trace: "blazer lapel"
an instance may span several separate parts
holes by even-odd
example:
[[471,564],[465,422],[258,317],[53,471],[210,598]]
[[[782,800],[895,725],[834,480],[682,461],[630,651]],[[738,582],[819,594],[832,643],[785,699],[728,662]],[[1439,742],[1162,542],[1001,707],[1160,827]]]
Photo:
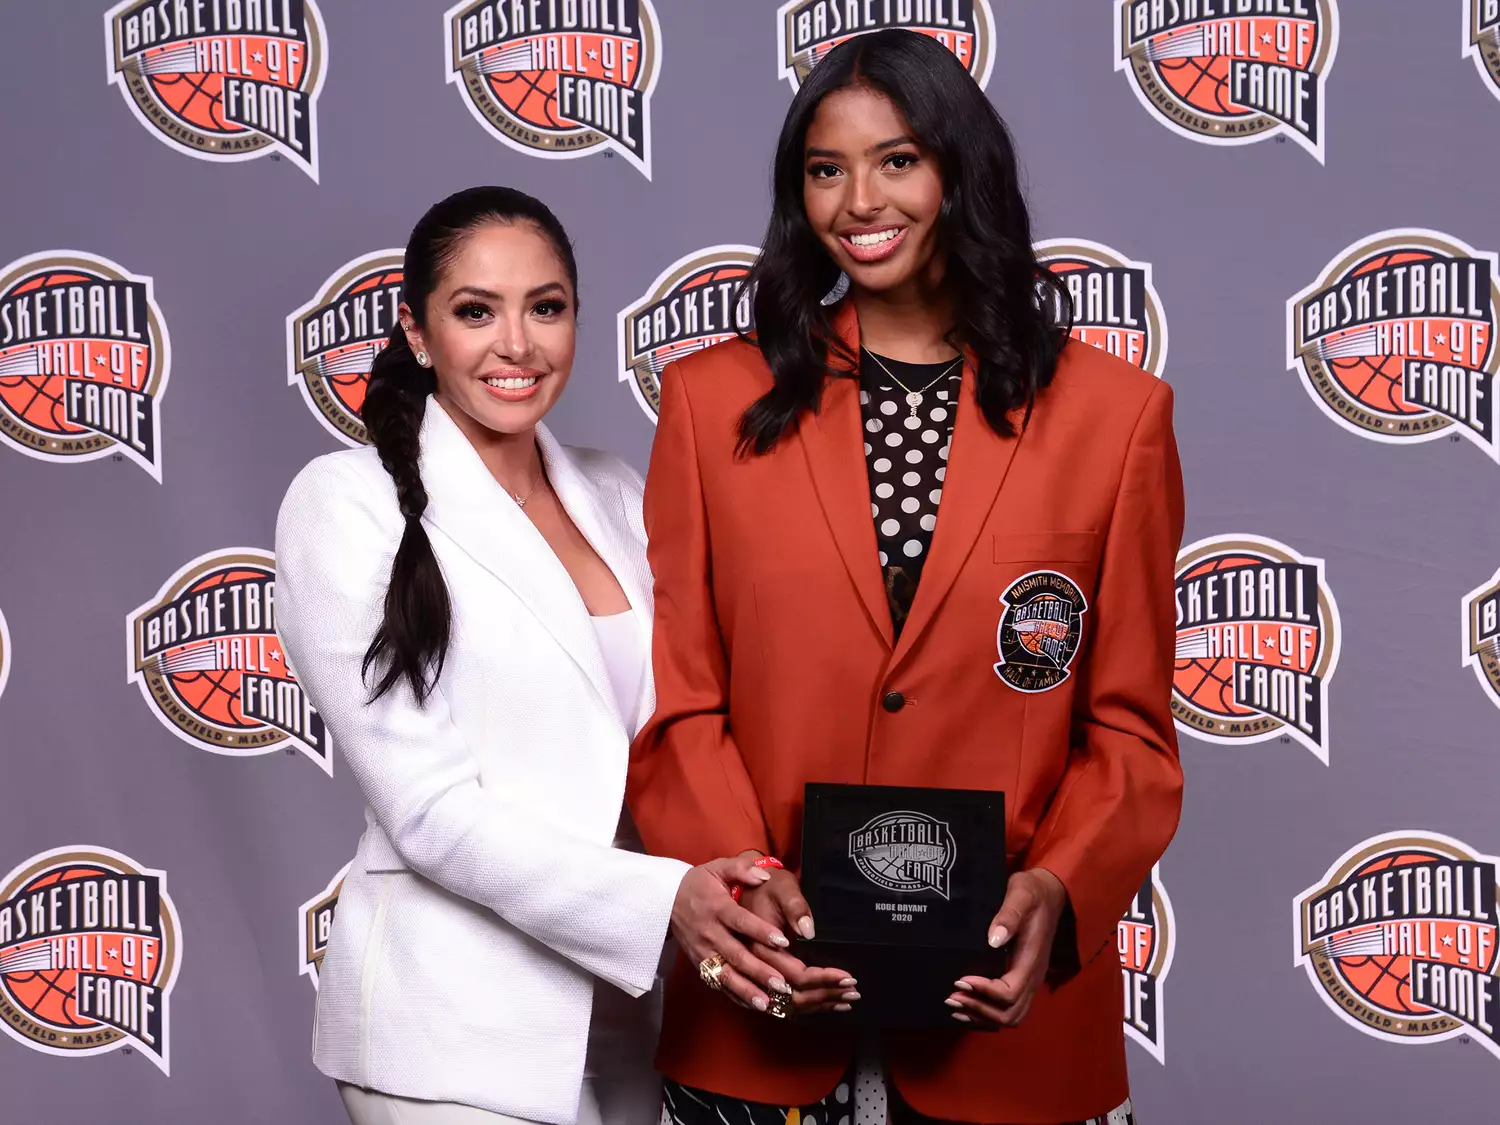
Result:
[[919,581],[912,606],[889,664],[894,670],[930,624],[971,553],[1004,482],[1021,437],[1020,426],[1025,408],[1014,410],[1010,416],[1018,431],[1016,437],[1004,438],[995,433],[983,415],[974,392],[974,357],[966,354],[966,366],[931,547]]
[[[826,382],[818,411],[804,418],[797,429],[822,508],[843,562],[872,622],[888,648],[892,645],[894,632],[879,564],[876,534],[870,510],[870,489],[860,409],[858,379],[847,377],[847,367]],[[860,336],[853,302],[845,302],[837,312],[834,327],[857,356]]]
[[[495,480],[463,433],[435,400],[429,398],[422,425],[420,469],[430,502],[423,518],[510,589],[552,635],[587,677],[603,700],[619,715],[602,654],[585,605],[561,561],[509,494]],[[538,438],[546,471],[565,509],[597,549],[599,519],[593,494],[563,448],[539,425]]]
[[[648,633],[644,640],[649,651],[649,628],[653,613],[651,583],[644,546],[633,534],[626,518],[623,488],[617,480],[590,479],[544,425],[537,425],[539,447],[553,487],[571,518],[617,579],[638,622]],[[627,702],[637,703],[635,712],[643,720],[655,709],[654,680],[645,675],[637,700],[615,700],[616,712],[623,724]],[[615,699],[605,671],[606,698]],[[626,731],[632,738],[636,731]]]

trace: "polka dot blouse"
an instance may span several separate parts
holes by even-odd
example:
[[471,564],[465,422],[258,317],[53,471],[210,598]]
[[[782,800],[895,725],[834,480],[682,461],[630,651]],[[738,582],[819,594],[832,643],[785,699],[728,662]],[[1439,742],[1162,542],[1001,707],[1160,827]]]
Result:
[[[860,377],[865,449],[880,562],[895,629],[898,634],[909,611],[935,528],[964,365],[954,360],[933,364],[911,364],[862,351]],[[921,401],[913,407],[898,380],[913,392],[920,392]]]

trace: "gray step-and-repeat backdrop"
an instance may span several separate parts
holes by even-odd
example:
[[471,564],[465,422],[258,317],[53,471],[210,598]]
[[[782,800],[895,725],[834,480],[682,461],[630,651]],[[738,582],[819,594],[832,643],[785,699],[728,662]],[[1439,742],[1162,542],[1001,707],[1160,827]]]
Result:
[[1172,382],[1188,487],[1190,530],[1179,561],[1177,714],[1189,786],[1181,832],[1121,924],[1122,998],[1137,1110],[1148,1125],[1250,1125],[1400,1120],[1476,1125],[1500,1120],[1500,988],[1496,904],[1500,793],[1500,445],[1496,409],[1500,151],[1500,0],[796,0],[354,0],[4,1],[0,57],[0,873],[0,1120],[37,1123],[338,1122],[338,1100],[309,1062],[312,990],[362,811],[336,742],[288,670],[275,636],[273,519],[286,484],[310,457],[358,441],[364,376],[395,311],[405,234],[428,203],[471,183],[508,183],[549,200],[576,238],[583,277],[581,341],[574,381],[551,421],[565,438],[647,461],[661,364],[733,329],[732,287],[762,235],[771,147],[792,90],[831,43],[892,23],[934,34],[964,60],[1018,134],[1046,258],[1070,280],[1081,336]]

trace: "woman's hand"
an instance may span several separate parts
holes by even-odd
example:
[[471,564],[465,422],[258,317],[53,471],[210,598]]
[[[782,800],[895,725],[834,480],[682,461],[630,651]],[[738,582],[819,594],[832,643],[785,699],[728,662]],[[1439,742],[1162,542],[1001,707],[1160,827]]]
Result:
[[[857,982],[841,969],[810,967],[789,953],[754,943],[750,949],[754,955],[777,970],[792,988],[793,1009],[800,1014],[819,1011],[848,1011],[860,997],[855,989]],[[753,868],[758,872],[769,872],[769,878],[754,887],[747,887],[742,893],[740,902],[746,909],[773,926],[792,929],[805,938],[813,938],[815,930],[810,910],[793,875],[779,868]],[[747,857],[752,861],[757,857],[752,853]]]
[[945,1002],[955,1010],[953,1019],[985,1028],[1015,1027],[1025,1018],[1035,994],[1046,975],[1058,923],[1067,902],[1067,893],[1061,881],[1048,870],[1037,868],[1015,873],[1009,878],[1004,902],[990,925],[990,945],[999,948],[1014,940],[1011,966],[1003,977],[995,979],[969,975],[954,983],[957,990]]
[[696,965],[718,954],[726,962],[718,981],[730,997],[761,1012],[768,1011],[770,991],[790,993],[786,978],[787,966],[802,966],[795,958],[785,958],[780,969],[753,953],[752,948],[769,951],[788,949],[789,939],[774,925],[734,902],[729,888],[736,884],[752,888],[770,879],[766,869],[753,867],[754,856],[718,859],[691,869],[680,884],[671,914],[671,933],[690,961]]

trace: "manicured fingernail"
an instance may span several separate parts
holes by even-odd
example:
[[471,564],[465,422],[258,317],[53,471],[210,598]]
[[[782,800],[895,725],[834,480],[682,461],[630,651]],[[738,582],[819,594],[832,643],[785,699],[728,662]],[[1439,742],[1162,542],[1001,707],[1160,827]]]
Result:
[[752,1006],[757,1010],[763,1012],[767,1011],[768,1007],[768,1003],[765,997],[761,996],[755,996],[752,1001]]
[[772,934],[771,940],[773,945],[779,948],[788,948],[790,944],[789,939],[778,931]]
[[857,984],[856,978],[846,977],[839,982],[839,988],[854,988]]
[[851,1005],[847,1003],[839,1003],[834,1006],[833,1010],[837,1012],[847,1012],[852,1010]]
[[791,990],[783,978],[777,977],[773,977],[769,982],[769,986],[772,991],[785,994],[790,994]]
[[973,992],[973,986],[962,980],[955,981],[955,986],[958,990],[966,992]]
[[851,1002],[861,1000],[861,994],[856,991],[846,991],[841,996],[842,1000]]
[[952,1018],[960,1022],[967,1023],[971,1022],[970,1017],[964,1013],[958,1012],[952,1013]]
[[993,948],[998,948],[1005,943],[1009,935],[1008,931],[1004,926],[995,928],[988,937],[989,945]]
[[962,1003],[958,1000],[951,997],[945,1000],[945,1004],[953,1008],[960,1009],[963,1007]]
[[758,884],[764,883],[770,879],[770,873],[762,868],[755,868],[750,871],[746,881],[752,882]]
[[796,924],[797,930],[805,939],[812,940],[815,936],[815,931],[813,922],[811,916],[803,916]]

